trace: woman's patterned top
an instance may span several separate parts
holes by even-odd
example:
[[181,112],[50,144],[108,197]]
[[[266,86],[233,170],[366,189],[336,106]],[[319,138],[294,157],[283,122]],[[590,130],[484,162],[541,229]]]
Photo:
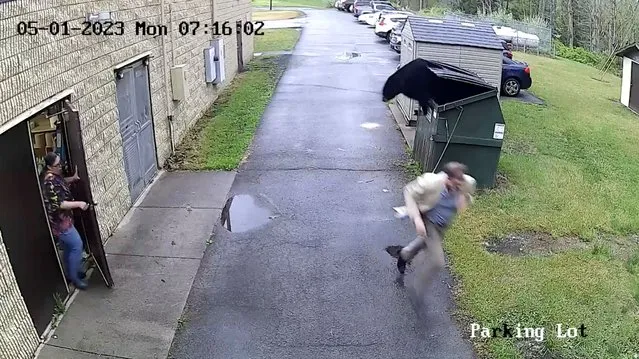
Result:
[[53,234],[57,238],[62,233],[66,232],[73,224],[73,215],[72,210],[66,210],[61,208],[61,203],[64,201],[74,201],[69,188],[63,177],[50,172],[47,172],[44,177],[43,184],[43,194],[46,211]]

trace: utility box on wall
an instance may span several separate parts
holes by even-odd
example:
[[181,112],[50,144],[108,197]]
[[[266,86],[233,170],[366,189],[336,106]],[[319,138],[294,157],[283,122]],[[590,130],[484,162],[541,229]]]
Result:
[[225,81],[224,53],[224,46],[222,38],[218,38],[211,41],[211,47],[204,50],[205,62],[205,75],[207,83],[219,84]]
[[212,46],[204,50],[205,77],[206,83],[213,83],[217,77],[217,73],[215,63],[215,47]]
[[172,88],[173,100],[177,101],[181,101],[185,99],[188,94],[186,74],[186,65],[177,65],[171,68],[171,80]]

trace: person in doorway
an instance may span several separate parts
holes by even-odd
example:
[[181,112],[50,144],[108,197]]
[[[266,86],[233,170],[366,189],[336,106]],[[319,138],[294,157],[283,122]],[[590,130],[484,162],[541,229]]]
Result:
[[44,202],[51,229],[56,240],[63,246],[63,262],[68,279],[77,289],[84,289],[88,286],[84,280],[85,276],[81,269],[84,248],[82,240],[74,225],[72,211],[76,209],[87,210],[90,206],[84,201],[74,201],[69,188],[69,184],[78,180],[77,172],[71,177],[63,177],[63,173],[60,158],[56,153],[50,152],[44,158],[44,167],[41,174]]
[[467,174],[466,166],[457,162],[446,163],[440,173],[425,173],[405,186],[404,191],[405,205],[405,211],[414,224],[418,236],[406,246],[390,246],[386,248],[387,252],[397,259],[397,268],[403,276],[407,264],[412,260],[419,251],[424,250],[426,255],[423,281],[423,285],[428,285],[433,278],[445,265],[445,260],[442,243],[445,230],[450,226],[456,215],[465,209],[472,200],[471,194],[475,192],[476,180]]

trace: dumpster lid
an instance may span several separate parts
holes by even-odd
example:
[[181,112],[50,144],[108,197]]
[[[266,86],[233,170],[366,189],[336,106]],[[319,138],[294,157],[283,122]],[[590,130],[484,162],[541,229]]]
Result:
[[414,61],[421,60],[427,65],[427,69],[433,72],[437,77],[448,80],[467,83],[488,89],[494,89],[494,87],[481,78],[475,73],[455,66],[440,62],[421,59],[417,59]]
[[424,110],[431,100],[440,105],[456,102],[481,94],[497,94],[497,89],[481,78],[475,73],[446,63],[418,58],[408,63],[399,69],[387,79],[383,89],[384,100],[389,100],[395,97],[400,93],[419,102]]

